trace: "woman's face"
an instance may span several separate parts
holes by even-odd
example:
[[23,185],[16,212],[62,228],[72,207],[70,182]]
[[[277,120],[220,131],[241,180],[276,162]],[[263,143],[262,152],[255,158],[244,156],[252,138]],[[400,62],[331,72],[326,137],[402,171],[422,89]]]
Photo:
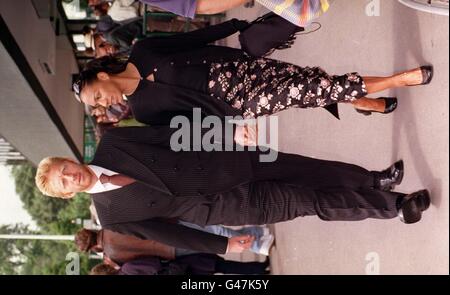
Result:
[[106,73],[99,73],[98,78],[94,81],[90,83],[85,85],[82,90],[80,96],[82,102],[95,107],[101,106],[107,108],[112,105],[119,104],[123,104],[123,96],[122,92],[115,82],[113,82]]

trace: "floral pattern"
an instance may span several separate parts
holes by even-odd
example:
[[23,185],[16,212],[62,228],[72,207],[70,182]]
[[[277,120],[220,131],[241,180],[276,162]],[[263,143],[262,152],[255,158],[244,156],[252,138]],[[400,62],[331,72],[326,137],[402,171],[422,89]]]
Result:
[[339,76],[331,76],[318,67],[301,67],[280,61],[264,58],[248,58],[243,60],[221,63],[215,63],[211,65],[209,78],[208,89],[211,96],[226,102],[234,108],[242,110],[244,118],[254,118],[265,115],[270,115],[289,108],[308,108],[323,107],[340,102],[350,102],[367,95],[366,86],[362,77],[357,73],[351,73]]

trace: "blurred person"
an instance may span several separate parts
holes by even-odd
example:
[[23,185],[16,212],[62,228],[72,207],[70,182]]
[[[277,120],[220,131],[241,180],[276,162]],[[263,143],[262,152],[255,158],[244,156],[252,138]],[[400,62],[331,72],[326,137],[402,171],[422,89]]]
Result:
[[[173,259],[180,256],[199,253],[199,252],[186,249],[176,248],[166,244],[160,243],[154,240],[144,240],[129,235],[125,235],[105,229],[98,231],[86,229],[80,229],[75,236],[75,244],[80,251],[87,252],[92,251],[96,253],[101,253],[117,264],[121,265],[126,262],[138,258],[148,256],[157,256],[166,259]],[[274,240],[273,236],[269,234],[267,229],[255,226],[244,228],[240,230],[233,230],[219,225],[201,227],[193,224],[183,222],[182,225],[202,231],[217,235],[228,237],[248,235],[254,236],[255,240],[249,250],[257,254],[268,256],[271,247]]]
[[90,275],[213,275],[217,273],[227,274],[248,275],[265,275],[271,273],[267,269],[270,264],[268,258],[263,262],[242,262],[226,260],[218,255],[208,254],[193,254],[182,256],[172,260],[164,261],[157,257],[152,256],[140,258],[132,261],[127,262],[120,267],[105,263],[98,264],[92,268]]
[[124,104],[119,104],[108,107],[110,108],[105,108],[101,106],[94,107],[91,111],[91,116],[97,117],[97,122],[106,123],[117,123],[123,120],[131,118],[132,114],[129,107],[126,103]]
[[127,51],[130,50],[134,43],[138,40],[143,37],[143,22],[142,18],[135,18],[122,22],[120,25],[116,26],[110,30],[102,32],[102,37],[110,44],[119,48],[123,51]]
[[214,1],[208,0],[140,0],[142,3],[157,7],[181,16],[193,19],[195,16],[195,14],[208,14],[206,15],[222,13],[252,1],[250,0],[227,0],[223,1],[215,0]]
[[97,34],[95,35],[94,36],[94,42],[95,46],[94,47],[95,53],[95,57],[98,58],[105,56],[112,55],[116,55],[122,53],[129,55],[129,51],[122,51],[120,47],[118,45],[114,45],[110,43],[104,38],[102,34]]
[[108,14],[114,21],[119,22],[138,17],[139,16],[138,11],[139,6],[139,2],[132,0],[115,0],[111,1],[93,0],[89,0],[88,5],[93,8],[97,15],[103,15]]

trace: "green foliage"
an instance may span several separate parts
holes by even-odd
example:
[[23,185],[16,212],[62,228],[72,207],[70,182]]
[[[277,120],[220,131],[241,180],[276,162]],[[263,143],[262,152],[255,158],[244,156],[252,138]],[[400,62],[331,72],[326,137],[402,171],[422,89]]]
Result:
[[[71,200],[56,199],[45,196],[36,188],[34,180],[36,169],[28,164],[13,167],[11,172],[15,180],[16,190],[25,208],[39,227],[39,230],[34,232],[24,225],[9,225],[0,227],[0,233],[13,234],[41,234],[64,235],[72,235],[82,227],[76,223],[76,219],[90,219],[89,209],[90,199],[87,194],[80,194]],[[0,240],[0,274],[65,274],[67,262],[66,255],[70,252],[77,252],[74,243],[70,241],[19,240]],[[87,274],[91,267],[99,261],[89,260],[86,254],[80,254],[80,274]]]

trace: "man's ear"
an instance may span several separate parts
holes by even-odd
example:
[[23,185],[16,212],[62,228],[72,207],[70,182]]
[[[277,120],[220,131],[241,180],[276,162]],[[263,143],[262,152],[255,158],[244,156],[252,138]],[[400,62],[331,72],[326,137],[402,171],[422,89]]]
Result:
[[109,80],[110,76],[105,72],[101,72],[97,73],[97,76],[98,80],[105,81]]

